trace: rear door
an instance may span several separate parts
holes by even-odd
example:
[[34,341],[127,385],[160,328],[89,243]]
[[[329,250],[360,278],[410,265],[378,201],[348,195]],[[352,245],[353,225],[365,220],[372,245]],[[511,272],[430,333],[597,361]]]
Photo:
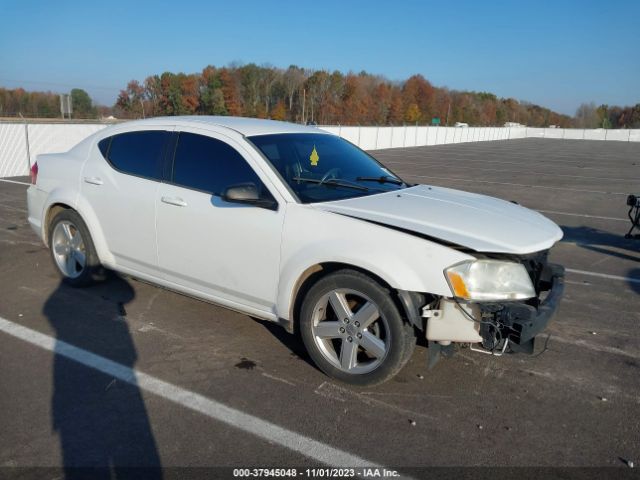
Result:
[[166,147],[171,136],[169,129],[155,128],[118,134],[100,141],[85,164],[81,178],[81,191],[96,215],[108,248],[115,261],[115,267],[154,276],[158,276],[155,222],[155,200],[162,176],[163,161]]
[[[227,136],[192,130],[179,132],[172,170],[167,181],[160,186],[157,196],[157,229],[159,264],[166,279],[182,290],[203,295],[228,306],[238,306],[245,311],[253,309],[263,312],[273,312],[276,298],[280,256],[280,243],[284,214],[284,203],[259,169],[254,168],[251,157],[243,147]],[[253,182],[265,194],[279,201],[279,207],[275,209],[226,202],[220,196],[227,186]]]

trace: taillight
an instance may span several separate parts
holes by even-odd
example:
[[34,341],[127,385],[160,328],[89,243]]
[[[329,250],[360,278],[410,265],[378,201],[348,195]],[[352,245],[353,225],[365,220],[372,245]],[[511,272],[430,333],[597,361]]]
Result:
[[37,163],[38,162],[34,163],[30,170],[30,172],[31,184],[35,185],[37,181],[38,170],[38,166]]

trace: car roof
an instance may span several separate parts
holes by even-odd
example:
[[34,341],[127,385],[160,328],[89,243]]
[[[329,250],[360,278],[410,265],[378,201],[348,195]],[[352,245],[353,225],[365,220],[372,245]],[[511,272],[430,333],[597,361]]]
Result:
[[306,126],[293,123],[263,119],[241,117],[221,116],[173,116],[169,117],[158,117],[130,122],[121,125],[141,126],[144,125],[165,125],[169,124],[177,126],[182,126],[203,127],[207,125],[228,128],[246,136],[282,133],[316,133],[327,134],[327,132],[311,126]]

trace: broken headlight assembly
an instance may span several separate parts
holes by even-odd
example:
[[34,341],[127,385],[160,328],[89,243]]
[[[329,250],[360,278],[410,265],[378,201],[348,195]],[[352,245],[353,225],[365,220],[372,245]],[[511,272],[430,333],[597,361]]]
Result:
[[461,263],[448,268],[444,272],[454,296],[459,299],[479,301],[514,300],[524,300],[537,296],[531,279],[523,264],[507,261],[488,259],[480,259]]

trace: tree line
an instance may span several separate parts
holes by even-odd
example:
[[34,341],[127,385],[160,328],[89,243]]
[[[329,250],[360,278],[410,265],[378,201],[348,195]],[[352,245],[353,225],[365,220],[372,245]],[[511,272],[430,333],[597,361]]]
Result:
[[593,103],[584,103],[577,110],[574,121],[574,125],[579,128],[640,128],[640,103],[633,106],[626,107],[603,105],[597,106]]
[[[61,116],[60,94],[51,92],[27,91],[22,88],[8,89],[0,87],[0,117],[17,117],[21,116],[33,118],[53,118]],[[73,114],[73,118],[94,119],[111,109],[95,106],[88,93],[82,89],[74,88],[70,92]]]
[[[374,125],[431,124],[434,118],[439,119],[441,125],[453,125],[458,122],[482,126],[493,126],[511,122],[538,127],[547,126],[593,128],[640,128],[640,104],[630,107],[584,104],[578,108],[575,118],[561,114],[544,107],[510,98],[500,98],[489,92],[460,91],[434,86],[421,75],[414,75],[404,81],[396,82],[364,72],[344,74],[338,71],[312,70],[294,66],[284,69],[253,64],[220,67],[208,66],[199,73],[189,74],[168,72],[147,77],[144,81],[131,80],[120,93],[112,107],[95,106],[84,90],[72,89],[73,116],[77,118],[93,118],[110,115],[120,118],[136,118],[167,115],[229,115],[276,119],[304,123],[355,125]],[[28,92],[22,89],[11,90],[0,88],[0,116],[14,116],[21,112],[24,116],[54,117],[60,115],[59,96],[51,92]]]
[[142,83],[132,79],[118,97],[116,104],[120,116],[134,117],[165,115],[229,115],[276,119],[304,123],[355,125],[380,125],[429,124],[437,117],[442,125],[463,122],[472,125],[499,125],[510,122],[539,126],[549,125],[570,126],[572,119],[543,107],[511,99],[501,99],[490,93],[457,91],[434,86],[421,75],[415,75],[402,82],[393,82],[383,77],[362,72],[344,74],[338,71],[310,70],[295,66],[285,69],[249,64],[219,68],[211,65],[196,74],[166,72],[146,78]]

